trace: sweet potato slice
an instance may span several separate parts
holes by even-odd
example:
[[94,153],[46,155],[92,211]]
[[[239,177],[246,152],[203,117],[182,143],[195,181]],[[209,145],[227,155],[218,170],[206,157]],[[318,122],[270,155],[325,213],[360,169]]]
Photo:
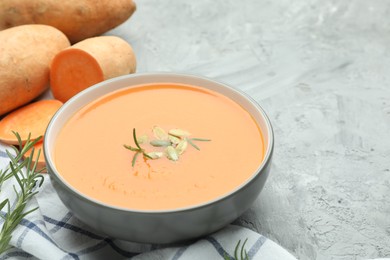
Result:
[[31,141],[39,137],[39,136],[43,136],[50,121],[53,116],[63,103],[57,100],[42,100],[27,105],[20,108],[10,113],[6,116],[0,121],[0,141],[8,144],[17,145],[18,141],[16,137],[12,132],[18,132],[23,142],[25,142],[31,133]]

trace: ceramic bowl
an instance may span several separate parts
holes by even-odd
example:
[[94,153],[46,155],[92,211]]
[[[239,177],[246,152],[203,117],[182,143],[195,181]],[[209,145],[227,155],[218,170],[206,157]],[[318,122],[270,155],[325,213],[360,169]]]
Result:
[[[271,124],[264,110],[253,100],[242,92],[225,84],[206,78],[192,75],[168,73],[148,73],[142,74],[138,73],[115,78],[97,84],[79,93],[63,105],[51,120],[46,132],[44,142],[44,152],[48,171],[53,185],[63,203],[75,216],[96,232],[115,238],[142,243],[169,243],[198,238],[219,230],[236,219],[250,207],[260,193],[268,177],[270,169],[274,140]],[[106,204],[93,199],[82,194],[66,182],[57,169],[53,159],[53,149],[60,130],[73,114],[87,104],[100,97],[113,91],[135,85],[153,83],[179,83],[200,86],[219,92],[230,98],[247,110],[253,117],[263,134],[265,149],[265,155],[264,159],[257,169],[247,181],[226,195],[200,205],[174,210],[161,210],[155,211],[131,210]]]

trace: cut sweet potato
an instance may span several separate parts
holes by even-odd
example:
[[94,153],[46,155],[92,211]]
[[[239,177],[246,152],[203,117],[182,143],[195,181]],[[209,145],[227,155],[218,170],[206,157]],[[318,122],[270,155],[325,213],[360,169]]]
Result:
[[12,132],[18,132],[24,144],[27,139],[30,133],[31,135],[31,140],[34,140],[40,136],[43,136],[50,121],[53,116],[63,103],[57,100],[42,100],[27,105],[11,112],[0,121],[0,141],[8,144],[17,145],[18,141],[16,137]]
[[107,79],[135,72],[136,68],[136,60],[131,46],[124,40],[115,36],[98,36],[100,37],[89,38],[59,52],[53,59],[50,70],[50,85],[53,96],[60,101],[65,102],[81,91],[95,84]]

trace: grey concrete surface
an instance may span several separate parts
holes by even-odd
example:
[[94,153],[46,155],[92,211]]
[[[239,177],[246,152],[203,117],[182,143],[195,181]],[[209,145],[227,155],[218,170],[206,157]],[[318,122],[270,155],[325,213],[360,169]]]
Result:
[[261,195],[251,209],[235,222],[255,230],[272,239],[300,259],[361,259],[390,257],[390,10],[390,1],[383,0],[327,1],[313,0],[281,1],[251,0],[242,1],[226,0],[205,0],[191,1],[169,0],[136,0],[138,9],[133,17],[124,24],[108,33],[125,38],[134,48],[138,61],[138,72],[166,71],[194,73],[218,79],[246,92],[259,102],[268,113],[273,124],[276,138],[275,154],[270,177]]

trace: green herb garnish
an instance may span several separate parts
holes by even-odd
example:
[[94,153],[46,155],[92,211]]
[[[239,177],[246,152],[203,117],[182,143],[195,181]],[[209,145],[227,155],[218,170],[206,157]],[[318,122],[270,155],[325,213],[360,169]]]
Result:
[[[16,194],[16,203],[13,210],[11,210],[10,202],[8,198],[0,203],[0,210],[6,207],[7,213],[1,216],[4,220],[4,222],[0,232],[0,254],[10,248],[9,243],[12,237],[12,233],[17,226],[24,217],[37,209],[37,207],[26,212],[24,210],[29,200],[38,192],[36,188],[41,186],[44,180],[43,176],[40,173],[45,169],[37,169],[38,160],[40,155],[41,150],[38,150],[35,163],[33,163],[34,154],[35,152],[33,146],[43,137],[40,137],[32,141],[31,140],[29,135],[25,144],[23,145],[20,135],[17,132],[13,132],[18,139],[19,149],[13,146],[16,155],[14,156],[7,150],[7,154],[10,159],[8,167],[0,170],[0,193],[1,191],[1,185],[8,179],[14,177],[16,180],[19,187],[19,191],[14,185],[14,190]],[[23,160],[25,153],[32,148],[31,154]],[[23,171],[24,167],[26,169],[25,174]]]
[[133,129],[133,136],[134,142],[136,146],[137,147],[133,147],[129,145],[124,145],[125,148],[135,152],[135,153],[132,160],[132,167],[134,167],[136,161],[139,155],[139,154],[143,154],[144,157],[151,159],[153,159],[152,157],[147,154],[143,148],[142,149],[137,139],[136,133],[136,129],[134,127]]
[[[246,239],[240,248],[241,241],[240,239],[236,245],[234,252],[234,259],[237,260],[249,260],[249,254],[248,256],[246,249],[245,251],[245,246],[248,239]],[[225,253],[224,259],[226,260],[230,260],[230,257],[226,254]],[[240,251],[240,255],[239,253]]]

